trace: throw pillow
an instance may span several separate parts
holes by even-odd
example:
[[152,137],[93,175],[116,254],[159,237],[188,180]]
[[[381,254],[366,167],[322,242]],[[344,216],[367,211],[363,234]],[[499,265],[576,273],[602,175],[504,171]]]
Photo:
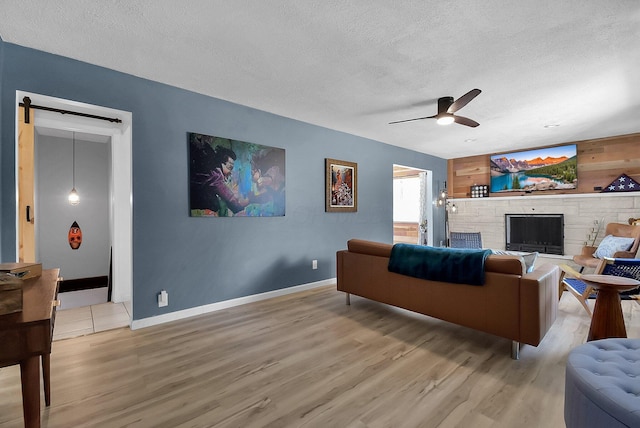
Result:
[[491,250],[493,254],[502,255],[513,255],[522,257],[525,263],[526,273],[529,273],[533,271],[535,262],[539,253],[537,252],[530,253],[517,251],[492,250]]
[[634,242],[634,238],[620,237],[616,237],[611,235],[607,235],[601,242],[596,250],[593,255],[596,258],[613,257],[614,254],[619,251],[626,251],[630,249]]

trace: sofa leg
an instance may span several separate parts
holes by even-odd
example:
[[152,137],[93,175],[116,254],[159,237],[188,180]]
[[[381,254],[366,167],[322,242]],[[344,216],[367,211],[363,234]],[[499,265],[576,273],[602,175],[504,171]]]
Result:
[[511,346],[511,358],[515,360],[519,360],[520,355],[520,343],[516,341],[512,341]]
[[350,305],[350,293],[346,293],[346,305]]

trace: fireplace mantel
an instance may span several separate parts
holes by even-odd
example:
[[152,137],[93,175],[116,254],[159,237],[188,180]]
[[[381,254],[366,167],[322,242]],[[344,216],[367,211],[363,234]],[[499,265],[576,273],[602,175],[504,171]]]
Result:
[[556,199],[579,198],[626,197],[636,197],[640,198],[640,191],[634,192],[617,192],[601,193],[579,194],[574,193],[570,194],[550,194],[546,195],[539,192],[529,194],[514,196],[498,196],[479,198],[449,198],[449,200],[462,201],[470,201],[474,202],[478,201],[482,202],[491,201],[518,200],[527,200],[532,201],[542,199]]

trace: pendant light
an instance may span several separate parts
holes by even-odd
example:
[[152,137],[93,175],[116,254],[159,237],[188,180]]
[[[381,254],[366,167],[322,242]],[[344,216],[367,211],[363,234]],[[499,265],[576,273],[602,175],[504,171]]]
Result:
[[68,200],[69,204],[74,205],[78,205],[80,201],[80,198],[78,193],[75,188],[75,132],[73,132],[73,153],[72,157],[73,161],[73,186],[71,191],[68,196]]

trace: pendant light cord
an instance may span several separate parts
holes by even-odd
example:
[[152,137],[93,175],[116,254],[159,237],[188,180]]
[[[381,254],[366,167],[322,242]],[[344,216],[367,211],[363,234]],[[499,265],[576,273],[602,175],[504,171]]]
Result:
[[75,188],[75,132],[73,132],[72,137],[72,168],[73,186],[71,192],[69,193],[68,200],[71,205],[77,205],[79,202],[79,196]]
[[72,189],[75,189],[75,132],[73,132],[73,143],[72,152],[73,150],[72,159],[72,170],[73,184]]

